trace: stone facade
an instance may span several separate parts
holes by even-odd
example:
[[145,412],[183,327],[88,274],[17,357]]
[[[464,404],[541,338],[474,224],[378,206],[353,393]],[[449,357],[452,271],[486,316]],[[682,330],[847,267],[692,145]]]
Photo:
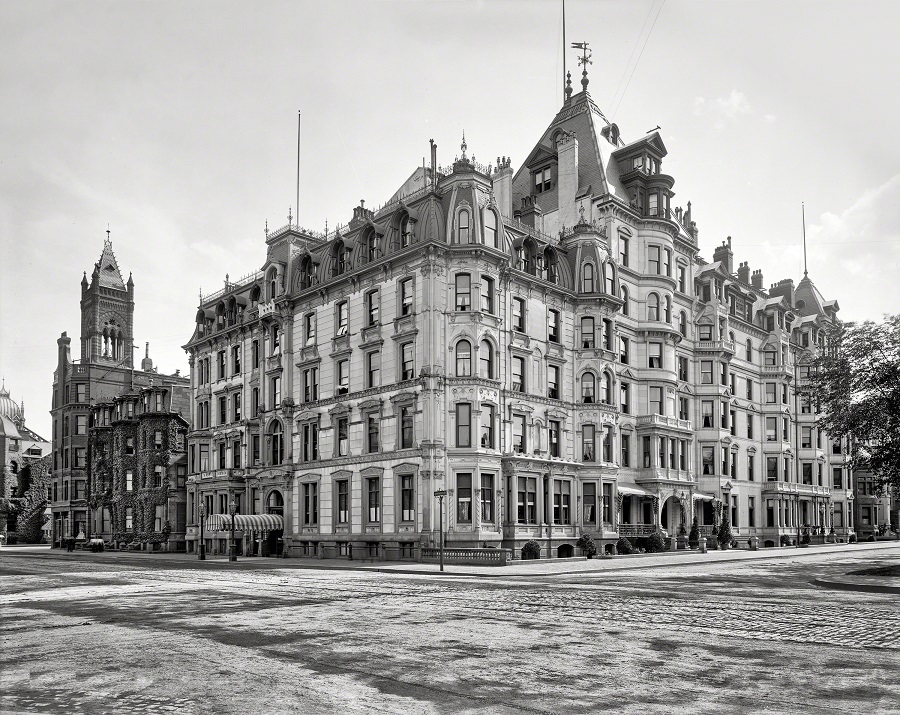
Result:
[[[579,536],[588,532],[608,551],[621,535],[639,540],[659,529],[676,536],[696,521],[707,536],[727,517],[735,538],[773,546],[801,535],[847,539],[853,530],[852,483],[840,448],[814,429],[814,406],[803,405],[796,392],[807,359],[824,347],[825,328],[836,319],[837,302],[824,300],[808,277],[764,287],[761,273],[743,263],[735,270],[730,236],[707,262],[700,256],[691,205],[672,208],[674,178],[660,171],[667,149],[657,131],[627,145],[586,92],[569,97],[517,172],[505,156],[487,168],[467,156],[466,144],[450,167],[438,167],[433,145],[430,166],[417,169],[391,199],[376,211],[357,205],[349,223],[324,236],[290,224],[267,235],[264,268],[201,300],[194,334],[185,347],[192,361],[192,430],[189,437],[188,540],[198,539],[202,516],[225,513],[233,501],[239,514],[276,514],[281,529],[239,533],[242,552],[271,553],[284,546],[292,555],[409,558],[437,543],[441,523],[450,546],[522,548],[529,539],[538,541],[545,556],[571,556]],[[227,533],[205,533],[208,549],[225,549]]]

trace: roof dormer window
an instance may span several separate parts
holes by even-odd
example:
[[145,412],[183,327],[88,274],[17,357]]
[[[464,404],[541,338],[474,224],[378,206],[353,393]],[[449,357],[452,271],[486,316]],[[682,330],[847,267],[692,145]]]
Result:
[[551,167],[547,167],[536,171],[534,174],[535,185],[535,193],[538,194],[550,190],[552,183]]

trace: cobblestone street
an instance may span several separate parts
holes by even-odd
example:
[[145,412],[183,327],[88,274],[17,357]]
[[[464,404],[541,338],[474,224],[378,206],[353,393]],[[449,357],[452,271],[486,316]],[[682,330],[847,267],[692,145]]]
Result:
[[900,611],[896,594],[830,590],[811,584],[814,578],[844,574],[859,567],[900,565],[900,552],[891,551],[824,554],[776,561],[703,564],[574,575],[479,578],[291,568],[281,561],[272,566],[144,560],[141,567],[108,555],[74,557],[51,553],[4,555],[0,568],[3,633],[1,710],[10,713],[85,713],[554,712],[896,712],[900,696]]

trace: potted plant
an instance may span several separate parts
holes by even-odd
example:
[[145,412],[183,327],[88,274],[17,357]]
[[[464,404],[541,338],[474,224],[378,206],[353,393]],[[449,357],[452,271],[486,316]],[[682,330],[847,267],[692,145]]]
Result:
[[592,559],[597,552],[597,547],[592,537],[588,534],[582,534],[576,543],[577,546],[588,559]]
[[698,521],[697,517],[695,515],[694,517],[688,538],[688,544],[691,549],[695,550],[699,548],[700,533]]
[[718,531],[717,539],[720,546],[724,551],[730,548],[734,539],[731,531],[730,522],[726,517],[722,523]]

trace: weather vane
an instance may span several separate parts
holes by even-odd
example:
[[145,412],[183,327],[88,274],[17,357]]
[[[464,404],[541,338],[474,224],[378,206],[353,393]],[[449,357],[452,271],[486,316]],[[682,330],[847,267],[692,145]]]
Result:
[[578,64],[583,66],[582,78],[581,83],[584,91],[586,91],[589,81],[587,78],[587,65],[592,64],[591,58],[592,54],[589,48],[589,43],[585,41],[572,43],[572,48],[582,50],[582,55],[578,59]]

